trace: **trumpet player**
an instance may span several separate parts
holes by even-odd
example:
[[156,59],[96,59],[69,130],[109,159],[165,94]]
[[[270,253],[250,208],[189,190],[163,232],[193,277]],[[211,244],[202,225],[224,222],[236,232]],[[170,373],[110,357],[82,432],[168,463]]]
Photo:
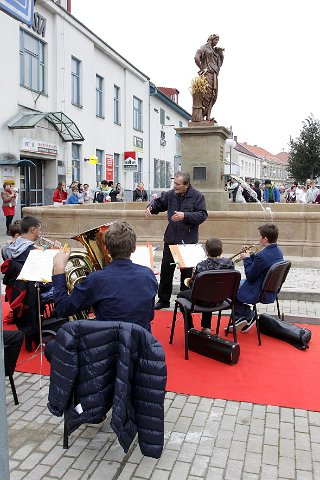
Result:
[[[177,296],[179,298],[185,298],[191,301],[192,286],[196,276],[200,273],[205,271],[214,270],[234,269],[234,262],[228,258],[221,257],[223,251],[221,239],[216,238],[208,238],[205,245],[207,258],[197,264],[191,278],[186,279],[185,283],[190,289],[181,291]],[[202,313],[201,328],[206,333],[210,333],[211,325],[211,313]],[[188,329],[193,328],[192,316],[188,311]]]
[[[263,282],[270,267],[275,263],[283,260],[283,255],[281,249],[277,246],[278,233],[278,227],[272,223],[267,223],[258,227],[258,236],[259,244],[264,248],[255,254],[245,251],[239,255],[243,261],[246,279],[241,281],[235,304],[235,325],[237,329],[241,329],[241,333],[246,333],[251,329],[255,322],[254,313],[250,306],[258,301],[260,295]],[[275,299],[275,294],[271,293],[266,293],[265,303],[272,303]]]

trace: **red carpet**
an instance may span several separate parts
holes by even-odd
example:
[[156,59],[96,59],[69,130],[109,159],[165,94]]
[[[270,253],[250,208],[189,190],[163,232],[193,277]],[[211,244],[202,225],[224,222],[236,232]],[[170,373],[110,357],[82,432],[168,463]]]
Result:
[[[318,380],[320,360],[320,326],[306,325],[313,332],[309,350],[301,351],[284,342],[262,335],[262,346],[258,347],[256,329],[252,328],[247,334],[239,333],[238,338],[241,350],[239,363],[233,367],[189,351],[189,361],[184,360],[183,324],[181,319],[177,324],[173,344],[169,345],[170,328],[172,319],[172,312],[164,311],[156,311],[156,316],[152,326],[153,335],[160,341],[165,351],[168,370],[167,390],[175,392],[206,397],[240,401],[320,411],[320,387]],[[32,358],[32,353],[27,352],[23,346],[16,370],[31,373],[40,373],[40,355]],[[50,375],[50,366],[43,355],[42,375]],[[8,304],[2,302],[4,319],[8,311]],[[4,329],[14,329],[13,325],[4,325]],[[199,328],[199,320],[195,318],[195,326]]]
[[[311,410],[320,412],[320,386],[318,381],[320,360],[320,326],[309,325],[305,326],[313,331],[309,350],[301,351],[282,341],[261,334],[262,346],[258,346],[256,330],[254,326],[247,334],[238,333],[238,340],[241,350],[238,365],[230,366],[189,351],[189,360],[184,360],[183,320],[177,322],[173,344],[169,345],[170,328],[173,312],[157,311],[155,320],[152,327],[153,335],[158,338],[165,350],[168,369],[167,390],[175,392],[213,398],[241,401]],[[196,320],[195,325],[197,329],[200,323]]]

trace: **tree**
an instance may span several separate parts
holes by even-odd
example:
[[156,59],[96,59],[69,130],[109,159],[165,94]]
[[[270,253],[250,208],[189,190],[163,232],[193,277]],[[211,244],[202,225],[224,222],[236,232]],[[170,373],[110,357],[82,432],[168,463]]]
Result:
[[303,122],[303,127],[298,138],[295,140],[290,139],[290,147],[288,165],[288,171],[292,177],[299,181],[303,182],[308,178],[313,179],[320,176],[320,121],[314,118],[312,114]]

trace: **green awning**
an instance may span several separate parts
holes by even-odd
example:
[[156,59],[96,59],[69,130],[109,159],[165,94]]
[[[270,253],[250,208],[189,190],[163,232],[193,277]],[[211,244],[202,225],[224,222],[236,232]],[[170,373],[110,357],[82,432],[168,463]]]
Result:
[[29,113],[20,115],[18,118],[8,124],[9,129],[24,129],[33,128],[41,121],[45,119],[51,123],[59,134],[64,142],[77,141],[84,141],[84,138],[81,133],[76,124],[66,115],[62,112],[49,112],[45,113]]

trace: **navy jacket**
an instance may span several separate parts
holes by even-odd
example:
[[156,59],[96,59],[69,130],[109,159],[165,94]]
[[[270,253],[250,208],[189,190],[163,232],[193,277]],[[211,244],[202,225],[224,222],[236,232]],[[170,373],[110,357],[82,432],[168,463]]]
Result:
[[[126,454],[138,431],[138,439],[142,454],[156,458],[161,457],[164,441],[164,400],[167,373],[164,354],[161,344],[148,332],[137,325],[127,323],[86,320],[77,320],[63,325],[59,330],[53,342],[49,342],[45,351],[46,355],[51,362],[51,369],[48,402],[48,408],[53,415],[61,416],[64,412],[69,434],[85,423],[100,423],[112,406],[111,427],[117,435],[119,441]],[[74,409],[81,404],[82,413]]]
[[[190,244],[196,244],[198,241],[198,235],[199,225],[205,221],[208,215],[206,208],[205,198],[202,194],[191,186],[184,195],[176,194],[174,189],[170,190],[151,202],[150,204],[152,208],[151,213],[154,214],[161,212],[167,211],[168,221],[169,222],[164,235],[164,242],[170,245],[183,243]],[[185,213],[183,222],[173,222],[171,218],[175,211],[180,211]]]
[[86,309],[93,307],[97,320],[119,321],[135,323],[150,331],[150,322],[154,317],[154,299],[157,292],[158,285],[154,274],[150,268],[136,264],[128,259],[113,260],[106,268],[90,273],[83,281],[76,284],[71,294],[68,296],[65,274],[53,275],[55,309],[59,317],[65,317]]
[[246,278],[245,282],[240,287],[237,296],[237,300],[243,303],[253,304],[259,301],[262,303],[272,303],[275,301],[276,295],[267,291],[264,298],[259,299],[263,282],[270,267],[275,263],[283,260],[283,255],[281,250],[277,244],[270,244],[255,255],[244,258],[244,266]]

